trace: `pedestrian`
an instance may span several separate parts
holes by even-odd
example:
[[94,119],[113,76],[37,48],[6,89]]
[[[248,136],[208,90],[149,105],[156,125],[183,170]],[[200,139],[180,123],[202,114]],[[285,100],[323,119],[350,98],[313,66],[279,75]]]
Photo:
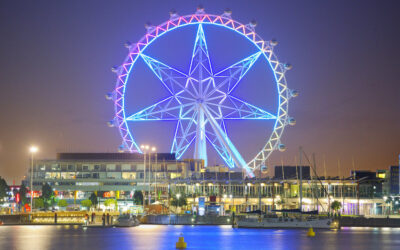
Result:
[[87,226],[89,221],[89,216],[86,212],[85,217],[85,226]]
[[93,225],[95,222],[95,213],[93,212],[91,216],[91,221]]
[[107,213],[107,225],[110,225],[110,215],[111,214]]
[[105,226],[105,213],[103,213],[102,218],[102,224],[104,228]]
[[54,218],[55,224],[57,224],[57,213],[55,213]]

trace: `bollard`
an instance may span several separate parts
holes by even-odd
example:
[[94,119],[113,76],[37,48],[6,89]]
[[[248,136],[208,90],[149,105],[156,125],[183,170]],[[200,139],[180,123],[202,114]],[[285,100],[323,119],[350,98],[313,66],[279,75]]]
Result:
[[179,249],[185,249],[187,248],[187,244],[188,243],[184,242],[184,238],[182,232],[181,235],[179,238],[178,242],[176,242],[176,248]]
[[315,232],[314,232],[312,227],[310,227],[307,233],[307,236],[310,237],[314,237],[315,236]]

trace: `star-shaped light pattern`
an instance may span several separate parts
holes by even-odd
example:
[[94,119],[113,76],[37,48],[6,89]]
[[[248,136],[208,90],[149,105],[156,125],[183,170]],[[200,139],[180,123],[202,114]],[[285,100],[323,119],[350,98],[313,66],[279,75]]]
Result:
[[206,140],[210,143],[229,167],[237,166],[246,169],[248,173],[252,173],[244,160],[234,145],[229,139],[225,125],[225,120],[245,119],[258,120],[277,119],[276,116],[260,108],[250,104],[232,95],[232,92],[260,56],[261,52],[255,53],[218,72],[214,72],[212,67],[202,24],[199,23],[189,70],[186,74],[141,52],[140,56],[162,83],[169,93],[169,97],[134,114],[127,117],[125,121],[173,120],[177,122],[171,150],[179,160],[194,141],[195,149],[194,158],[204,160],[207,165]]

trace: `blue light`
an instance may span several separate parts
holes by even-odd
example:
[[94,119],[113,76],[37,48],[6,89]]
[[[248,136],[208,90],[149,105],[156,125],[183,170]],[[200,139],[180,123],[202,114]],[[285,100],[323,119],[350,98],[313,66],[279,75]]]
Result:
[[[271,120],[275,120],[273,133],[263,150],[249,163],[253,169],[265,160],[278,142],[283,130],[287,116],[288,98],[284,70],[271,49],[253,31],[249,31],[244,25],[223,16],[201,15],[178,17],[163,24],[148,33],[134,48],[139,48],[136,56],[131,52],[119,76],[121,83],[117,82],[115,107],[117,120],[124,143],[131,152],[135,147],[140,153],[140,148],[135,143],[126,123],[128,121],[159,121],[164,120],[177,122],[171,149],[179,159],[193,142],[196,141],[196,148],[201,148],[201,153],[196,157],[207,160],[205,145],[206,140],[210,143],[229,167],[237,166],[245,168],[249,175],[253,176],[252,172],[228,137],[224,120]],[[273,71],[279,95],[278,101],[279,107],[275,115],[240,99],[231,95],[231,93],[257,60],[262,53]],[[227,28],[240,34],[259,48],[259,52],[249,56],[215,74],[213,72],[202,23]],[[142,58],[147,65],[162,83],[171,95],[165,99],[125,118],[124,102],[124,96],[126,85],[132,68],[138,57]],[[168,32],[188,25],[198,25],[190,67],[188,73],[184,73],[142,53],[155,40]]]

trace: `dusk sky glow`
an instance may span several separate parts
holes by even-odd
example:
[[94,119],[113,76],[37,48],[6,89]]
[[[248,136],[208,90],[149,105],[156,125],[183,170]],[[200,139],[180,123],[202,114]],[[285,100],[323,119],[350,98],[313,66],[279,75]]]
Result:
[[[319,174],[323,174],[323,162],[325,157],[328,175],[338,175],[337,161],[341,161],[341,175],[347,176],[353,167],[360,170],[387,169],[389,165],[397,164],[400,151],[400,84],[398,78],[400,51],[400,21],[398,1],[365,0],[361,3],[345,1],[236,1],[123,1],[13,1],[0,1],[0,111],[2,118],[0,133],[0,175],[10,181],[20,182],[29,166],[29,146],[38,145],[37,158],[54,158],[57,152],[116,152],[122,140],[117,129],[108,127],[106,123],[114,116],[113,104],[103,96],[115,88],[116,75],[109,69],[114,65],[120,65],[129,51],[123,46],[126,41],[137,42],[146,32],[144,25],[147,21],[156,26],[169,19],[169,10],[174,9],[181,15],[193,14],[200,2],[209,14],[222,14],[226,8],[232,9],[232,18],[245,24],[254,19],[257,23],[256,32],[265,40],[276,38],[279,42],[275,51],[280,61],[292,63],[293,67],[286,75],[289,88],[299,90],[300,96],[291,100],[288,114],[298,120],[295,126],[286,128],[282,140],[288,149],[284,152],[275,151],[268,163],[269,167],[294,164],[300,145],[309,154],[315,153]],[[214,69],[222,69],[255,52],[247,42],[228,32],[205,26],[205,32]],[[154,43],[147,54],[187,72],[196,29],[189,26],[178,33],[167,35]],[[165,90],[142,60],[134,70],[127,88],[132,114],[166,97]],[[274,86],[259,82],[272,82],[272,74],[265,62],[260,61],[251,70],[235,91],[245,100],[264,109],[275,109]],[[265,143],[271,131],[271,121],[241,121],[226,123],[232,139],[246,160],[252,158]],[[156,145],[159,151],[166,152],[170,150],[174,127],[170,122],[156,123],[150,122],[132,125],[136,142]],[[210,164],[223,163],[210,151]],[[191,158],[193,150],[189,150],[186,158]]]

